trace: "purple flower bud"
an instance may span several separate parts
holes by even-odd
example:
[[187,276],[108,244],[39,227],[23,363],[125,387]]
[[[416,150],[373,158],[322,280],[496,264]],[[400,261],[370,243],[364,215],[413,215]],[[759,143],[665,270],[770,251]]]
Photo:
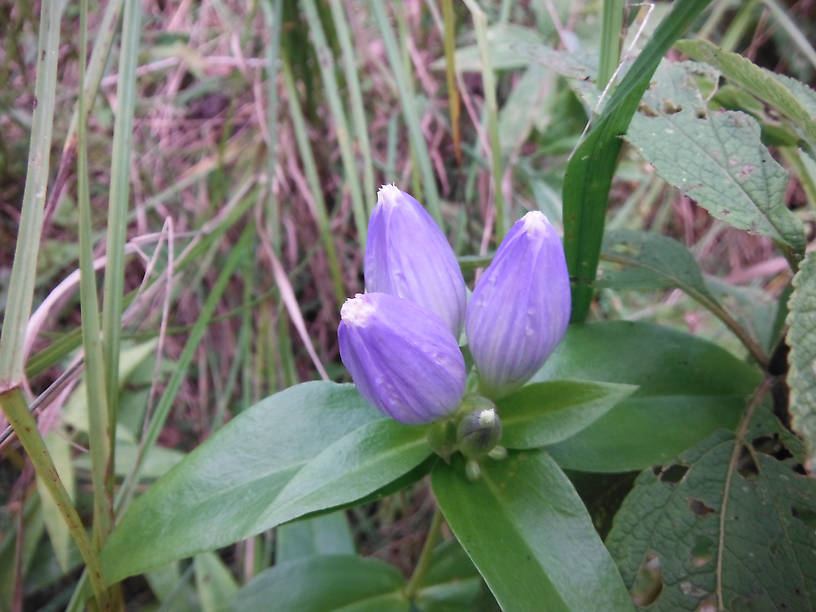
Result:
[[462,329],[466,306],[466,289],[462,274],[454,254],[443,233],[419,202],[393,185],[383,185],[378,192],[378,202],[371,216],[365,256],[365,284],[367,292],[382,292],[410,300],[440,316],[457,339]]
[[361,395],[382,412],[398,421],[408,424],[428,423],[449,415],[457,409],[465,389],[466,375],[464,359],[457,342],[441,318],[410,301],[383,293],[365,293],[346,301],[341,310],[341,322],[338,329],[339,344],[342,361],[350,373]]
[[556,231],[541,212],[528,213],[513,226],[500,245],[492,262],[477,284],[467,309],[466,328],[471,353],[480,374],[482,390],[496,398],[522,385],[540,368],[564,335],[569,322],[571,306],[569,278],[562,243]]

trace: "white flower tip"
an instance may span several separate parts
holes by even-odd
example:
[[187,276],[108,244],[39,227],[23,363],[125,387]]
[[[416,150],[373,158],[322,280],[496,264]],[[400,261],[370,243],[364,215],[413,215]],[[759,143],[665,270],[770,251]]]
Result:
[[366,325],[375,311],[375,307],[365,295],[359,293],[353,298],[347,299],[341,308],[341,317],[342,321],[349,325],[360,327]]
[[550,231],[552,227],[544,214],[539,211],[530,211],[523,216],[521,220],[523,224],[523,228],[528,234],[543,233]]
[[496,414],[494,409],[490,408],[481,411],[478,416],[478,422],[481,427],[492,427],[496,420]]
[[402,192],[394,183],[382,185],[378,191],[378,204],[386,206],[395,206],[399,204],[402,196]]

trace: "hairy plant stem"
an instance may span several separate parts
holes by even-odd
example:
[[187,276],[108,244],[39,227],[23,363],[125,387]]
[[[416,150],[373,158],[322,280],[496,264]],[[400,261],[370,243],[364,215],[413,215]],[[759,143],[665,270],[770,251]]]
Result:
[[404,591],[407,598],[411,601],[416,595],[420,584],[426,573],[431,561],[432,553],[439,536],[442,523],[442,512],[436,507],[419,559]]
[[35,471],[50,493],[68,529],[87,568],[93,591],[99,607],[103,610],[111,609],[109,596],[105,586],[99,560],[77,512],[73,505],[39,432],[35,421],[29,410],[25,399],[18,385],[0,393],[0,406],[33,464]]

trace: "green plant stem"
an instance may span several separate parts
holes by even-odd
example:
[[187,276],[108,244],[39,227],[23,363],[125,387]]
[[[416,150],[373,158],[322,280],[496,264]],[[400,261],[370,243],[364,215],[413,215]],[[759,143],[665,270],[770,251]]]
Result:
[[618,65],[620,57],[620,49],[624,4],[623,0],[603,0],[601,44],[597,82],[598,89],[603,90],[612,77]]
[[417,160],[423,181],[425,199],[425,203],[430,213],[440,226],[444,229],[441,211],[440,199],[427,145],[420,124],[415,99],[412,93],[406,68],[402,61],[394,33],[386,14],[385,4],[379,0],[370,0],[369,5],[373,13],[378,27],[381,33],[390,65],[396,81],[403,117],[407,127],[410,144],[417,156]]
[[444,48],[446,68],[446,82],[449,104],[449,110],[454,148],[457,163],[461,165],[462,161],[461,139],[459,122],[460,112],[460,99],[456,81],[455,56],[455,15],[452,0],[442,0],[442,8],[444,24]]
[[[106,367],[105,386],[107,394],[108,428],[111,462],[115,460],[115,433],[117,421],[119,381],[119,360],[121,329],[121,318],[123,307],[125,246],[130,184],[130,163],[133,138],[133,119],[135,104],[135,74],[140,36],[141,2],[131,0],[125,8],[122,25],[122,37],[117,88],[118,101],[112,146],[111,177],[107,226],[106,252],[107,256],[104,280],[102,321],[103,347]],[[111,468],[107,484],[108,493],[113,496],[113,472]]]
[[[99,551],[111,528],[113,500],[106,483],[109,479],[108,471],[113,472],[110,443],[104,360],[100,338],[100,323],[97,288],[93,260],[93,232],[88,179],[86,97],[84,89],[80,89],[78,103],[78,157],[77,182],[79,217],[79,245],[81,324],[86,366],[85,370],[86,390],[88,406],[88,426],[94,508],[93,532],[95,549]],[[85,81],[85,72],[87,37],[87,0],[80,0],[80,83]]]
[[60,1],[42,2],[38,39],[35,96],[36,104],[33,110],[30,145],[19,227],[9,284],[0,340],[0,390],[18,385],[24,377],[24,345],[27,323],[31,312],[36,276],[36,266],[44,215],[44,207],[49,177],[49,165],[56,91],[56,81],[60,27]]
[[494,190],[495,217],[495,236],[497,245],[504,238],[508,225],[504,199],[502,191],[502,180],[503,170],[502,166],[501,145],[498,128],[498,106],[496,96],[496,88],[494,74],[487,36],[487,17],[475,0],[463,0],[472,15],[480,57],[483,86],[485,97],[485,107],[490,145],[490,160]]
[[[683,285],[682,290],[712,313],[732,331],[743,344],[752,356],[763,369],[767,370],[769,363],[769,358],[754,338],[719,304],[709,296],[688,286]],[[606,261],[623,265],[632,265],[630,260],[603,253],[600,258]],[[640,266],[649,269],[647,266]]]
[[436,508],[419,558],[414,570],[405,588],[405,595],[407,599],[413,600],[426,573],[431,561],[433,550],[439,537],[442,523],[442,514],[438,507]]
[[270,33],[270,41],[266,48],[267,70],[267,129],[269,137],[267,157],[267,178],[269,187],[266,193],[267,199],[267,230],[276,253],[280,250],[281,240],[280,235],[279,206],[273,186],[277,163],[278,88],[277,81],[279,65],[280,38],[282,15],[282,0],[266,0],[262,2],[265,25]]
[[20,387],[16,386],[0,393],[0,406],[33,464],[36,473],[50,493],[86,565],[95,597],[100,608],[104,610],[109,609],[109,600],[97,554],[93,548],[79,516],[59,476],[25,400]]

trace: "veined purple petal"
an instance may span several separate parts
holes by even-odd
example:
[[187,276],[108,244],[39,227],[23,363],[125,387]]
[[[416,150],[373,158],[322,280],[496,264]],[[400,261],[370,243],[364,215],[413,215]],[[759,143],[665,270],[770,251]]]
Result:
[[569,279],[562,243],[556,231],[541,212],[529,212],[514,225],[502,242],[492,262],[477,284],[467,308],[466,328],[470,350],[479,371],[483,390],[496,397],[523,385],[542,365],[563,337],[569,322],[571,306]]
[[338,333],[341,358],[361,394],[380,411],[398,421],[409,424],[427,423],[447,416],[457,409],[465,389],[466,374],[463,356],[456,340],[442,319],[411,301],[383,293],[358,294],[343,305]]
[[378,193],[378,202],[370,218],[365,258],[365,284],[367,292],[382,292],[410,300],[440,316],[457,339],[462,330],[466,306],[466,289],[462,274],[453,252],[444,235],[428,212],[411,196],[392,185],[383,185]]

